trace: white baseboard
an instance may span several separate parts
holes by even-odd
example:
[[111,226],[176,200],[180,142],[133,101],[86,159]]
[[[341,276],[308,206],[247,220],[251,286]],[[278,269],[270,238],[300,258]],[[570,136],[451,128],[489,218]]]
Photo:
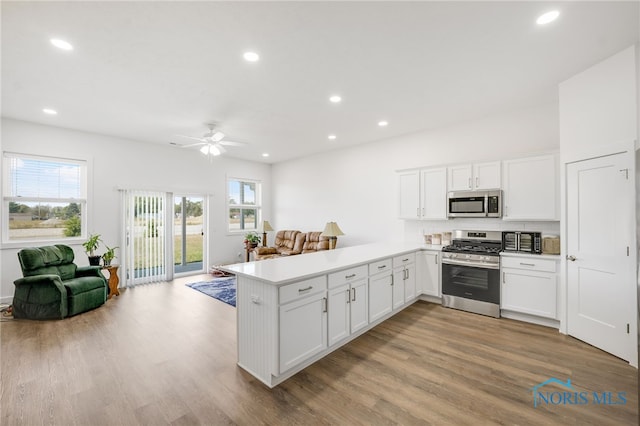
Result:
[[504,318],[512,319],[531,323],[544,326],[553,328],[558,329],[560,328],[560,322],[557,320],[534,316],[532,315],[514,312],[509,311],[501,310],[501,316]]
[[4,297],[0,297],[0,304],[12,305],[12,296],[6,296]]

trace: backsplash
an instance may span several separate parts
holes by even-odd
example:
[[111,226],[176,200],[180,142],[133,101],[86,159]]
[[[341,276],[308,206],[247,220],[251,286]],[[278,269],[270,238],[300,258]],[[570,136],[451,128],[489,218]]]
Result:
[[544,235],[560,235],[560,222],[556,221],[543,221],[539,222],[517,221],[506,221],[496,218],[456,218],[451,220],[429,221],[404,221],[404,240],[408,242],[424,242],[423,235],[446,232],[457,230],[504,231],[531,231],[540,232]]

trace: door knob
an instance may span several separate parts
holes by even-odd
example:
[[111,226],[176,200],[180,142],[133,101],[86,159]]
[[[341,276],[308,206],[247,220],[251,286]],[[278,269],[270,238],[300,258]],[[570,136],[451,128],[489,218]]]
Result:
[[572,261],[572,262],[576,260],[576,257],[572,255],[567,255],[566,258],[568,260]]

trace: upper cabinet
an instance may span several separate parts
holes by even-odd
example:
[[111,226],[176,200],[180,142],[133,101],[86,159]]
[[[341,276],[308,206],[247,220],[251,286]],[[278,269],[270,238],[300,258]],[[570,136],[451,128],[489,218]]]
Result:
[[559,165],[557,155],[544,155],[533,157],[503,161],[504,173],[503,186],[503,220],[544,220],[555,221],[559,220],[559,182],[558,177]]
[[399,193],[399,219],[427,219],[431,220],[440,219],[447,219],[446,205],[447,179],[447,168],[441,168],[427,169],[402,172],[398,173]]
[[421,218],[429,220],[440,220],[447,219],[447,200],[446,196],[447,190],[447,168],[442,168],[426,169],[421,171]]
[[501,182],[501,163],[497,161],[493,162],[470,164],[452,166],[448,168],[448,191],[454,191],[474,190],[495,189],[500,188]]
[[420,171],[414,170],[415,171],[402,172],[398,174],[399,194],[399,210],[398,215],[400,219],[420,219],[421,214],[420,207]]
[[398,173],[399,191],[399,218],[404,219],[433,220],[447,220],[447,191],[466,191],[502,189],[503,193],[502,218],[508,221],[559,221],[559,160],[557,154],[546,154],[537,156],[500,161],[410,170]]

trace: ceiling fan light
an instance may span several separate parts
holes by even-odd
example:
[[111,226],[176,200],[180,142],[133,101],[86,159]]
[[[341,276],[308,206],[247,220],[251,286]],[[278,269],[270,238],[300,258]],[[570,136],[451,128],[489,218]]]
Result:
[[213,145],[210,145],[209,150],[209,154],[210,154],[214,156],[219,156],[221,153],[220,149],[217,147]]
[[209,153],[209,151],[210,145],[205,145],[200,148],[200,152],[205,155],[208,155]]

